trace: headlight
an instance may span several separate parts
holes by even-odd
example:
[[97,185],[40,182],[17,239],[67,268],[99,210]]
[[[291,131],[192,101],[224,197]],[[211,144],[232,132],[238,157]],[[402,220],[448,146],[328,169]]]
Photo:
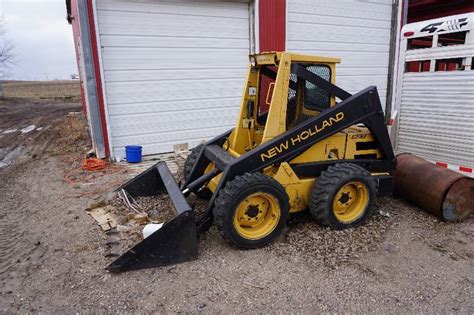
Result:
[[256,67],[257,64],[256,59],[254,56],[250,56],[249,59],[249,61],[251,65],[251,67],[254,67],[252,68]]

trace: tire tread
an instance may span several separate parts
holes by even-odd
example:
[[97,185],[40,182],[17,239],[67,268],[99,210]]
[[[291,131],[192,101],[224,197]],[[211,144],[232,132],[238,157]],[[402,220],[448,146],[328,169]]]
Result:
[[[317,222],[324,226],[328,226],[333,228],[340,229],[345,228],[341,225],[338,225],[334,223],[329,213],[333,209],[328,209],[328,201],[334,193],[334,189],[344,181],[348,181],[354,177],[358,177],[367,179],[368,186],[370,197],[368,208],[368,212],[364,219],[365,222],[372,213],[373,204],[374,198],[377,194],[378,188],[376,182],[367,170],[355,164],[347,163],[340,163],[329,167],[317,178],[312,193],[309,207],[311,215],[315,218]],[[332,200],[330,202],[332,205]]]
[[[276,180],[261,173],[247,173],[237,176],[226,184],[224,188],[220,191],[215,201],[213,210],[214,220],[216,226],[222,238],[228,243],[232,245],[237,245],[232,239],[231,231],[228,230],[225,226],[225,221],[226,215],[229,210],[229,205],[231,205],[235,196],[244,189],[256,184],[260,185],[271,186],[279,191],[280,194],[285,197],[287,209],[289,209],[289,199],[284,188]],[[260,247],[260,245],[252,247],[247,247],[249,248]]]

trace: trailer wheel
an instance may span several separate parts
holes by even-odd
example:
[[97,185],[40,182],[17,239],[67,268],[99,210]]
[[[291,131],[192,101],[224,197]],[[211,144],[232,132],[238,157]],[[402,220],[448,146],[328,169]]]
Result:
[[266,245],[279,236],[286,226],[289,209],[288,195],[286,193],[284,188],[274,179],[260,173],[247,173],[228,182],[220,192],[215,202],[213,212],[216,225],[222,237],[229,243],[241,248],[256,248]]
[[[186,160],[184,164],[183,171],[184,177],[186,181],[188,180],[191,173],[193,167],[197,160],[202,149],[204,145],[202,144],[201,144],[191,149],[191,151]],[[195,192],[196,195],[204,199],[210,199],[212,195],[212,193],[209,189],[205,187],[199,191]]]
[[349,163],[341,163],[330,167],[317,178],[312,191],[310,206],[310,211],[312,215],[321,225],[330,227],[334,229],[344,229],[358,226],[366,222],[372,214],[378,187],[376,181],[367,170],[357,165]]

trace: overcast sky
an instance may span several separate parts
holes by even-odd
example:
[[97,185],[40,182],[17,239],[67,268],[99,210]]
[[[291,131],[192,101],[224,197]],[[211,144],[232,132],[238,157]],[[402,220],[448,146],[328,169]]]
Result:
[[69,79],[71,74],[77,74],[77,68],[71,27],[66,20],[65,0],[0,0],[1,15],[4,21],[5,36],[15,44],[16,63],[9,71],[9,79],[35,80]]

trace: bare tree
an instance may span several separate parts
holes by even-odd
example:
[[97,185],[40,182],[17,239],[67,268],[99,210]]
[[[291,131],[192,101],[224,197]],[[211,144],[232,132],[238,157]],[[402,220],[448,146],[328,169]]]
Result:
[[6,38],[5,33],[6,35],[6,30],[4,26],[3,20],[0,19],[0,69],[4,70],[4,69],[8,68],[14,64],[15,64],[15,57],[14,53],[15,45],[11,41]]
[[15,47],[13,43],[8,41],[7,41],[0,43],[0,69],[5,70],[15,63],[14,58],[15,58],[14,51]]
[[8,69],[15,64],[15,47],[14,43],[7,39],[5,36],[6,31],[2,20],[0,18],[0,97],[4,96],[3,95],[3,81],[6,77],[8,73]]

